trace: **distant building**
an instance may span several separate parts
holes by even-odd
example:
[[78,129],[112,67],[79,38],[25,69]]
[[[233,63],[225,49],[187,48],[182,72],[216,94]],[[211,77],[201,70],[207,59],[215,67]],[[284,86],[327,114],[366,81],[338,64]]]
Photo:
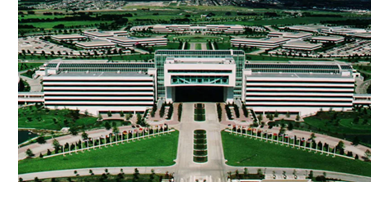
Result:
[[77,34],[71,34],[69,35],[52,35],[51,38],[52,40],[59,41],[75,41],[84,40],[88,37]]
[[162,46],[166,46],[167,44],[167,38],[143,38],[125,37],[115,37],[113,38],[106,38],[111,42],[123,47],[135,47],[136,45],[149,46],[155,46],[157,45]]
[[167,25],[157,24],[159,25],[154,25],[152,31],[156,33],[182,33],[192,31],[210,32],[217,33],[234,34],[234,33],[238,34],[244,32],[244,27],[240,25],[213,25],[199,26],[183,25],[177,24]]
[[231,45],[234,46],[245,46],[250,47],[267,48],[269,49],[279,47],[281,46],[290,40],[291,39],[281,38],[265,38],[261,39],[243,38],[233,38],[235,39],[231,39]]
[[84,49],[96,49],[109,48],[113,48],[117,45],[115,43],[107,42],[109,41],[101,40],[100,41],[94,40],[96,41],[84,42],[79,42],[75,44],[77,45],[75,46],[80,47]]
[[306,39],[311,38],[312,34],[310,33],[305,33],[301,32],[297,33],[285,32],[270,32],[268,35],[268,37],[284,38],[293,39],[304,39],[302,40]]
[[344,37],[338,36],[316,36],[318,37],[313,37],[309,40],[312,42],[321,43],[335,43],[333,44],[339,43],[344,41]]
[[321,48],[322,46],[322,44],[320,43],[310,43],[302,41],[293,41],[282,45],[283,50],[284,49],[300,51],[313,51]]
[[128,32],[126,31],[84,31],[83,34],[90,38],[106,38],[115,37],[124,36],[128,36]]

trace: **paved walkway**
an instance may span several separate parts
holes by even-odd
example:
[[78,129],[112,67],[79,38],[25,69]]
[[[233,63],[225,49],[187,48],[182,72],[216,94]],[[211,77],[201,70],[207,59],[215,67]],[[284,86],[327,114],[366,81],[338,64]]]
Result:
[[[182,121],[179,128],[181,132],[180,134],[178,152],[177,166],[175,178],[175,181],[194,182],[197,178],[200,182],[205,179],[208,181],[226,181],[226,177],[224,169],[224,158],[222,152],[222,148],[220,131],[221,129],[218,121],[216,109],[216,104],[212,103],[205,103],[205,109],[206,121],[200,122],[194,121],[194,116],[183,116]],[[204,163],[197,163],[193,161],[193,132],[198,129],[203,129],[207,131],[207,140],[208,162]],[[193,103],[184,103],[183,110],[184,115],[194,115],[194,110]]]
[[371,79],[367,80],[359,84],[358,85],[356,88],[356,93],[359,94],[367,94],[367,90],[370,85],[371,87]]
[[24,76],[23,76],[20,74],[27,72],[25,71],[21,71],[23,72],[18,72],[19,77],[24,81],[28,81],[27,82],[30,86],[31,87],[30,92],[41,92],[42,88],[42,87],[41,83],[40,78],[34,79]]

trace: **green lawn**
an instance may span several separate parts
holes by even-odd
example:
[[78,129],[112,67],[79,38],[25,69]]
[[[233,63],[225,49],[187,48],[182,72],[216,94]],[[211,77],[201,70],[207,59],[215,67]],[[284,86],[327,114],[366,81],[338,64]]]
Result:
[[113,21],[57,21],[53,22],[44,22],[26,23],[20,23],[20,25],[32,25],[36,28],[40,28],[51,29],[55,26],[62,24],[66,27],[81,26],[85,26],[98,24],[103,23],[110,23]]
[[168,46],[157,46],[151,47],[154,51],[158,50],[173,49],[181,49],[182,46],[180,46],[180,43],[176,42],[172,43],[168,42],[167,45]]
[[354,160],[338,157],[334,158],[330,156],[315,154],[312,152],[289,148],[285,146],[278,145],[263,141],[233,135],[226,132],[222,132],[222,139],[225,159],[228,160],[227,164],[234,166],[251,166],[274,167],[279,167],[300,168],[333,171],[342,172],[360,175],[371,176],[371,163],[364,162],[359,160]]
[[195,46],[196,51],[197,50],[201,50],[202,48],[201,43],[196,43]]
[[30,159],[26,159],[18,162],[18,173],[20,174],[34,172],[57,170],[102,167],[138,166],[168,166],[173,165],[177,155],[177,149],[179,133],[180,132],[177,131],[157,137],[128,143],[111,146],[105,148],[93,150],[89,152],[87,151],[83,153],[79,152],[79,154],[65,155],[67,157],[59,156],[43,159],[38,158]]
[[18,71],[24,71],[30,69],[37,68],[43,65],[43,63],[18,63]]
[[18,109],[18,128],[33,128],[40,129],[59,130],[64,127],[69,127],[73,125],[82,128],[83,126],[86,128],[98,127],[102,123],[98,123],[96,117],[88,116],[81,114],[77,117],[73,117],[73,110],[64,109],[62,110],[48,110],[41,108],[38,109],[36,106],[31,106]]
[[[364,119],[369,119],[370,116],[364,115],[360,115],[359,123],[353,123],[353,117],[356,117],[357,113],[351,112],[344,113],[340,112],[336,114],[338,119],[333,119],[335,112],[331,113],[332,112],[320,112],[314,116],[303,118],[306,124],[312,127],[316,130],[320,129],[321,132],[331,132],[342,133],[346,134],[350,132],[353,134],[371,134],[371,122],[363,124]],[[336,120],[338,120],[338,124],[336,124]]]

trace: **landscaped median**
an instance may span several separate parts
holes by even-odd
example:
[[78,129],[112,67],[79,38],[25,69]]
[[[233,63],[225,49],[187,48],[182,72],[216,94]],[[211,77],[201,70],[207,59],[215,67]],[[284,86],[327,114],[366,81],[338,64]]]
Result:
[[174,164],[174,160],[176,159],[179,133],[178,130],[170,133],[155,137],[143,139],[133,142],[121,144],[113,144],[112,146],[102,147],[102,149],[97,148],[93,150],[75,153],[68,154],[64,157],[62,155],[44,159],[38,158],[30,159],[26,159],[18,162],[18,173],[21,174],[33,172],[50,171],[54,170],[75,169],[85,168],[102,167],[138,166],[169,166]]
[[207,150],[207,149],[206,130],[195,130],[194,133],[194,150],[193,154],[194,154],[193,160],[194,158],[194,162],[200,162],[198,163],[206,162],[208,161]]
[[274,167],[299,168],[309,169],[324,170],[348,173],[358,175],[371,176],[371,163],[358,160],[355,160],[338,157],[333,158],[332,156],[322,155],[318,152],[316,153],[301,149],[292,149],[291,147],[281,146],[281,144],[271,144],[270,142],[262,141],[258,138],[250,138],[246,136],[242,136],[223,131],[222,132],[222,138],[224,155],[228,165],[235,166]]
[[197,121],[205,121],[205,105],[200,103],[198,103],[194,105],[194,120]]

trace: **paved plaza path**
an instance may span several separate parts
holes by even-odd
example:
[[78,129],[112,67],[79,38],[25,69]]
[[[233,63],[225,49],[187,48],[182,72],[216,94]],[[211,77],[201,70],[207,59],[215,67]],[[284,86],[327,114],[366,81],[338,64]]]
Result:
[[[206,121],[200,122],[194,121],[194,110],[193,103],[183,103],[183,115],[191,115],[189,116],[183,116],[182,121],[179,128],[180,132],[179,145],[178,149],[177,170],[175,176],[175,181],[193,182],[197,179],[201,181],[205,179],[208,181],[225,181],[226,177],[224,169],[224,155],[223,157],[220,129],[221,131],[220,125],[217,119],[216,104],[214,103],[205,103],[205,109]],[[193,132],[198,129],[206,130],[208,157],[208,162],[204,163],[197,163],[193,161]]]

